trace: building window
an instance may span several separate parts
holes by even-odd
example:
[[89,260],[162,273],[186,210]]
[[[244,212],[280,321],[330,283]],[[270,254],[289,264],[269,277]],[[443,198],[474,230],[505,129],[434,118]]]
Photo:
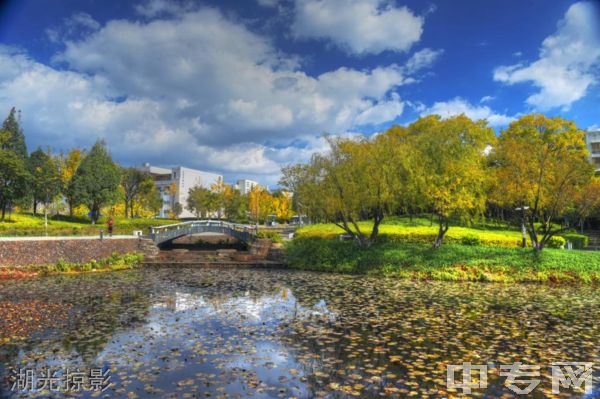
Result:
[[600,153],[600,142],[593,142],[595,143],[591,143],[591,148],[592,152],[596,153]]

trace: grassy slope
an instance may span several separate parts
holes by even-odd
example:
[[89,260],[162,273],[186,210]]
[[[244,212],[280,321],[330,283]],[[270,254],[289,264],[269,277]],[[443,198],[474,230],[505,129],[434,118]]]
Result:
[[[88,218],[61,216],[55,216],[49,217],[48,230],[48,234],[53,236],[68,235],[97,235],[102,228],[106,232],[106,218],[102,217],[96,225],[92,225]],[[0,236],[28,236],[45,235],[44,220],[44,215],[39,215],[35,216],[31,214],[20,213],[18,214],[13,214],[10,221],[0,222]],[[127,219],[116,217],[114,227],[114,234],[131,234],[133,230],[142,230],[146,233],[150,226],[154,226],[172,223],[175,221],[162,219],[147,219],[143,218]]]
[[[339,242],[336,238],[342,231],[333,225],[316,225],[304,227],[298,231],[297,238],[287,244],[287,257],[292,267],[304,269],[356,273],[374,273],[423,279],[522,282],[541,282],[600,281],[600,252],[570,251],[555,249],[547,249],[536,255],[532,250],[515,247],[520,238],[520,232],[513,230],[494,230],[489,227],[471,228],[451,227],[445,244],[438,250],[432,250],[431,245],[436,232],[436,226],[429,227],[429,221],[417,220],[411,223],[406,220],[398,219],[382,227],[382,232],[387,239],[367,249],[359,249],[353,242]],[[478,235],[483,245],[471,246],[457,244],[464,236]],[[361,227],[369,230],[369,223],[363,223]]]

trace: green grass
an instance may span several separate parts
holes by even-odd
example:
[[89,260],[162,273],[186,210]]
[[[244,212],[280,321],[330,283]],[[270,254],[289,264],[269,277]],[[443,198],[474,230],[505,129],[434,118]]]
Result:
[[[521,243],[521,232],[515,229],[510,229],[505,226],[499,227],[490,225],[467,227],[451,226],[444,238],[444,244],[471,244],[478,243],[484,246],[511,248],[519,247]],[[407,218],[386,219],[380,227],[380,241],[403,243],[411,243],[432,244],[437,236],[438,227],[434,222],[433,226],[428,219],[418,218],[411,220]],[[332,238],[345,233],[342,229],[332,224],[316,224],[303,227],[296,231],[297,237],[309,237]],[[363,233],[369,234],[372,229],[372,222],[365,221],[358,224]],[[561,237],[555,237],[551,243],[552,247],[559,247],[565,243]]]
[[[55,236],[86,235],[98,235],[100,230],[107,231],[106,217],[102,217],[97,224],[93,225],[90,223],[89,218],[79,217],[72,217],[61,215],[49,216],[48,227],[48,235]],[[11,214],[11,219],[4,222],[0,222],[0,236],[42,236],[46,234],[43,215],[35,215],[28,213]],[[150,226],[154,226],[174,223],[174,220],[142,218],[127,219],[116,216],[114,227],[114,234],[131,234],[135,230],[141,230],[147,233]]]
[[317,237],[298,237],[286,244],[286,258],[291,268],[332,272],[377,274],[405,278],[462,281],[529,282],[574,283],[578,282],[593,283],[600,282],[600,252],[546,249],[539,254],[530,249],[458,245],[460,244],[446,244],[435,251],[429,244],[387,242],[375,244],[366,249],[361,249],[353,242]]

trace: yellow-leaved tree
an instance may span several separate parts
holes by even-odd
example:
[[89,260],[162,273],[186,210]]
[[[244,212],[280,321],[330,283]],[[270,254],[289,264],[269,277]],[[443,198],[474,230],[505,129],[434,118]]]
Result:
[[407,127],[414,145],[416,163],[412,169],[416,172],[412,182],[419,187],[417,191],[420,197],[413,199],[435,215],[438,221],[438,233],[434,243],[434,248],[439,248],[448,229],[450,220],[457,219],[468,220],[484,212],[491,179],[487,168],[488,160],[487,152],[495,139],[494,133],[484,120],[474,121],[463,115],[443,119],[436,114],[419,119]]
[[495,201],[505,206],[511,206],[526,210],[524,216],[527,231],[534,249],[542,250],[553,236],[562,231],[562,227],[556,225],[556,220],[570,210],[580,191],[590,182],[593,172],[584,138],[584,132],[578,129],[574,123],[558,117],[552,119],[538,113],[524,116],[512,123],[501,134],[497,146],[492,153],[496,164],[497,188],[495,195]]

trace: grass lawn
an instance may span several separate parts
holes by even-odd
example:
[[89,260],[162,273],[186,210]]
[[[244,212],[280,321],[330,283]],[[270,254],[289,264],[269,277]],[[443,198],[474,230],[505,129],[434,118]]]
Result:
[[[336,237],[344,232],[333,224],[310,225],[298,230],[294,239],[286,245],[286,256],[291,268],[337,272],[380,274],[407,278],[464,281],[532,282],[600,282],[600,252],[546,248],[538,254],[531,249],[519,248],[521,236],[519,231],[495,226],[451,227],[444,239],[444,244],[437,250],[431,249],[438,228],[425,219],[408,220],[400,218],[385,222],[381,227],[382,238],[369,248],[361,249],[353,241],[340,242]],[[369,233],[371,227],[370,222],[361,222],[360,227]],[[479,245],[473,245],[472,237],[477,237]]]
[[[106,223],[107,217],[102,217],[96,225],[92,225],[87,217],[72,217],[60,215],[49,216],[48,227],[48,235],[55,236],[86,235],[97,235],[102,228],[106,233],[107,227]],[[42,236],[46,234],[43,215],[35,215],[28,213],[11,214],[11,219],[4,222],[0,222],[0,236]],[[135,230],[143,230],[146,234],[150,226],[154,226],[174,223],[174,220],[142,218],[127,219],[120,217],[115,217],[114,234],[131,234]]]
[[[460,244],[467,242],[473,243],[473,239],[484,246],[513,248],[521,246],[521,231],[505,226],[481,225],[479,226],[465,227],[451,226],[444,238],[444,243],[449,244],[455,243]],[[380,227],[380,234],[381,240],[403,243],[409,242],[413,243],[432,244],[437,236],[438,228],[437,223],[432,225],[429,219],[419,218],[410,219],[406,218],[392,218],[384,220]],[[333,224],[316,224],[303,227],[296,231],[297,237],[310,237],[335,238],[344,233],[342,229]],[[358,223],[362,232],[370,233],[372,229],[372,222],[366,221]],[[555,243],[559,246],[565,243],[559,238]]]

